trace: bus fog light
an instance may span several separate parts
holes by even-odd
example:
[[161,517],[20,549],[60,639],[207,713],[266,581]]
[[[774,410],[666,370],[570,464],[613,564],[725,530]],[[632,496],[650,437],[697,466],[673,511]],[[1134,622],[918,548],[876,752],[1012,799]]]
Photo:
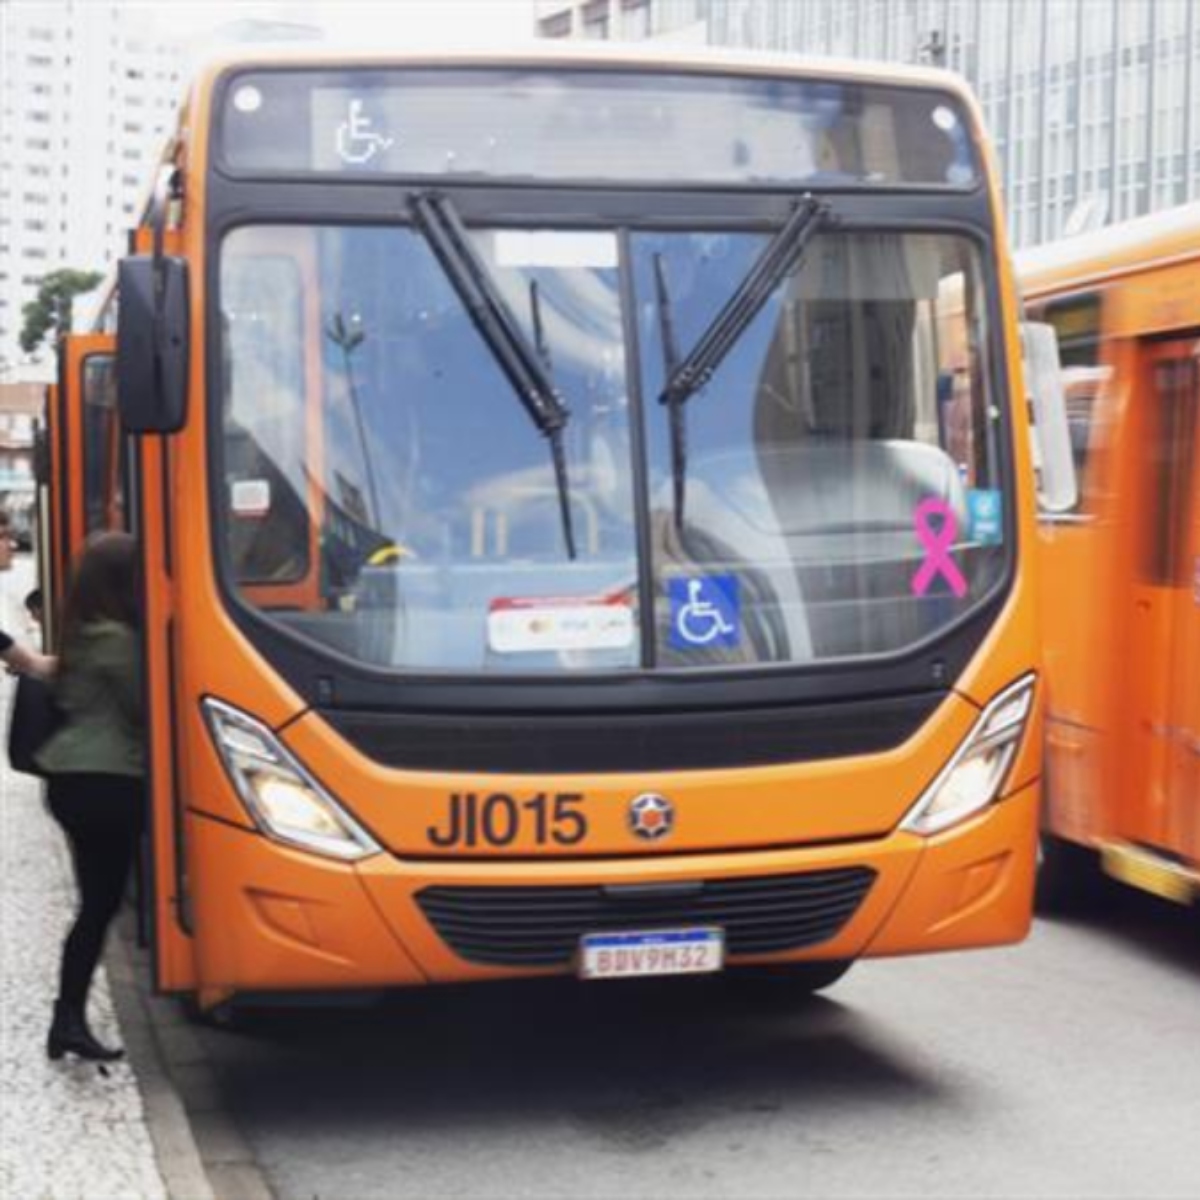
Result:
[[309,851],[353,861],[380,852],[381,847],[301,765],[266,726],[222,702],[207,698],[201,703],[216,749],[243,803],[261,830],[274,839]]
[[977,813],[995,801],[1001,794],[1032,708],[1035,677],[1031,675],[1024,678],[1000,694],[989,704],[951,760],[902,821],[900,828],[923,835],[937,833]]

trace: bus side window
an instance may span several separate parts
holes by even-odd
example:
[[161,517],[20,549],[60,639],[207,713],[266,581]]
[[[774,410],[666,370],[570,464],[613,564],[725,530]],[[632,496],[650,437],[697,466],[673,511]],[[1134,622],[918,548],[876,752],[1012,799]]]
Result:
[[101,530],[121,527],[124,508],[123,479],[119,467],[120,438],[116,402],[115,357],[111,354],[91,354],[83,364],[82,452],[85,532],[89,534]]
[[1103,433],[1098,424],[1099,400],[1113,370],[1103,362],[1102,315],[1102,299],[1098,292],[1030,307],[1028,319],[1051,324],[1057,333],[1069,429],[1079,497],[1075,507],[1077,511],[1083,507],[1093,453]]
[[221,282],[225,371],[224,422],[224,468],[226,497],[227,543],[237,581],[243,586],[275,586],[302,583],[311,572],[310,527],[304,472],[306,406],[304,388],[301,322],[301,285],[296,262],[277,252],[229,256]]
[[1191,580],[1187,551],[1189,531],[1187,520],[1193,465],[1193,448],[1200,419],[1198,388],[1199,365],[1195,357],[1161,358],[1152,365],[1150,394],[1147,398],[1148,435],[1143,442],[1143,469],[1147,487],[1144,511],[1145,526],[1143,574],[1148,582],[1162,586],[1186,586]]

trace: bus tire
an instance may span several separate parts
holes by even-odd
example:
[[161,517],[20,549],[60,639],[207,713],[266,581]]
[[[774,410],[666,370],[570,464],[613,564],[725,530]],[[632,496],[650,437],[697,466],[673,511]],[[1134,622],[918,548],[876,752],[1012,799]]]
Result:
[[731,970],[727,978],[731,986],[739,996],[772,1001],[802,999],[830,987],[844,976],[853,964],[853,959],[810,961],[772,966],[755,966]]
[[1096,910],[1101,904],[1104,896],[1103,879],[1097,854],[1089,848],[1042,831],[1039,843],[1038,867],[1035,898],[1038,911],[1046,913],[1081,913]]

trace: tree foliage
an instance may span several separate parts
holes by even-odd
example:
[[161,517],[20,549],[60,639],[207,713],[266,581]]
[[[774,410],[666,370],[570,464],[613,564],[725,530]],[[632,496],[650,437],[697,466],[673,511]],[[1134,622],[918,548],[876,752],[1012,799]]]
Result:
[[49,273],[42,278],[35,298],[23,307],[23,324],[19,339],[22,351],[30,355],[49,335],[52,343],[71,330],[73,303],[75,297],[93,290],[102,281],[103,273],[64,268]]

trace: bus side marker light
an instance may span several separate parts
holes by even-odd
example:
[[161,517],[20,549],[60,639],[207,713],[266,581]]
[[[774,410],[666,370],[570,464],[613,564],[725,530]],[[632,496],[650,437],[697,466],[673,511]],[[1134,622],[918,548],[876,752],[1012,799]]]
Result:
[[261,831],[278,841],[312,852],[350,862],[381,852],[382,848],[338,803],[263,724],[228,705],[208,697],[202,701],[202,709],[217,752],[245,806]]
[[901,822],[900,829],[927,836],[937,833],[974,815],[992,803],[1000,794],[1017,751],[1032,705],[1036,677],[1031,673],[1007,688],[991,701],[950,761]]

